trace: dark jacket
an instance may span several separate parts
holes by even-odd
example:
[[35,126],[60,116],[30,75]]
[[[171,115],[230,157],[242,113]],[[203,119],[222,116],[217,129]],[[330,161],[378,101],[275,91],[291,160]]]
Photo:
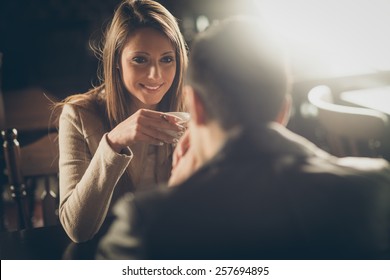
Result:
[[324,152],[306,140],[275,124],[259,129],[257,136],[245,133],[229,141],[214,158],[178,187],[161,189],[137,196],[129,196],[117,205],[115,211],[118,217],[98,248],[98,258],[119,259],[390,259],[390,171],[388,162],[381,159],[355,158],[336,158]]

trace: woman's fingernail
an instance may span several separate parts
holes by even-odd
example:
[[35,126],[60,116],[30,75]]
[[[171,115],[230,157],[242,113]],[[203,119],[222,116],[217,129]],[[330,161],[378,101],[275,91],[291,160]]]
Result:
[[175,138],[173,139],[173,143],[177,144],[179,141],[179,139]]

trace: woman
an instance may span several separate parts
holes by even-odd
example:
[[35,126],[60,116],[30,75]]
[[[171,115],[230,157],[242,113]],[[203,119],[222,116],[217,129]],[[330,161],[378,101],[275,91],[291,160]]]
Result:
[[[119,5],[105,34],[101,55],[103,70],[102,84],[84,94],[73,95],[57,105],[63,109],[59,121],[60,173],[60,197],[59,216],[64,229],[73,241],[82,242],[90,239],[98,232],[115,201],[127,192],[144,189],[159,182],[166,182],[170,173],[172,156],[172,146],[183,133],[185,128],[173,117],[168,116],[161,112],[183,111],[182,81],[184,70],[187,64],[187,52],[186,45],[175,19],[161,4],[150,0],[125,0]],[[167,129],[175,132],[165,133]]]

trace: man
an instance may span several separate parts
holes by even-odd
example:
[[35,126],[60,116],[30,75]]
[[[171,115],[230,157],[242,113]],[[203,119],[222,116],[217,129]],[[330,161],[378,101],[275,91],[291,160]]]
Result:
[[187,103],[191,118],[187,133],[178,145],[174,157],[174,167],[169,184],[174,187],[128,197],[116,206],[117,218],[109,232],[101,242],[98,251],[98,258],[119,259],[342,259],[390,258],[390,169],[386,160],[361,158],[335,158],[284,127],[288,116],[290,101],[288,93],[289,82],[285,60],[277,41],[255,19],[233,18],[213,26],[197,37],[192,46],[188,72]]

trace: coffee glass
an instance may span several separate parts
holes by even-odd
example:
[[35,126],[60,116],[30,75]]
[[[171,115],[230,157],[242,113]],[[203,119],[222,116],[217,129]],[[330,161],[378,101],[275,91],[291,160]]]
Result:
[[[187,124],[190,119],[190,114],[186,112],[165,112],[164,115],[166,120],[169,121],[169,116],[173,116],[180,119],[179,121],[176,121],[176,123],[185,127],[187,127]],[[175,137],[180,138],[181,134],[177,132],[172,130],[165,130],[166,133],[170,135]]]

